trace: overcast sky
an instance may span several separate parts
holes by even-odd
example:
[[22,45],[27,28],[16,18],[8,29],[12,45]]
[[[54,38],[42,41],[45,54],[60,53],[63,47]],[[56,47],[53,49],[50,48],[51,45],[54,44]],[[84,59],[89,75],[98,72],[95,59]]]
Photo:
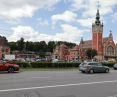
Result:
[[98,1],[100,2],[99,4],[99,8],[101,17],[101,21],[105,22],[104,23],[104,26],[103,37],[108,37],[110,32],[108,31],[112,29],[113,38],[116,43],[117,41],[117,0],[0,0],[0,35],[3,35],[7,37],[8,41],[16,41],[20,39],[22,37],[24,37],[25,41],[33,41],[33,42],[37,41],[41,41],[43,40],[47,42],[50,41],[61,41],[59,40],[78,43],[81,39],[82,36],[84,40],[91,40],[92,38],[92,23],[94,23],[98,6]]

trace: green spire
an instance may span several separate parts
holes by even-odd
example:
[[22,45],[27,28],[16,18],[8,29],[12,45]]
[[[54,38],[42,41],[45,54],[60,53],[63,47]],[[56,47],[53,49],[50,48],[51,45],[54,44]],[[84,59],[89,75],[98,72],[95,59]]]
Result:
[[95,24],[98,25],[100,24],[100,17],[99,10],[98,8],[96,15],[96,19]]

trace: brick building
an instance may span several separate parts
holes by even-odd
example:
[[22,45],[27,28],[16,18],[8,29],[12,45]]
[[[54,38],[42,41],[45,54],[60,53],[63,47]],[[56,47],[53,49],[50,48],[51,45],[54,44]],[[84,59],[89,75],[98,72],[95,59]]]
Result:
[[5,57],[4,56],[6,53],[7,55],[10,54],[10,47],[8,46],[8,42],[6,38],[7,37],[4,37],[0,36],[0,59]]
[[87,49],[96,49],[98,51],[98,55],[94,57],[101,60],[105,59],[106,60],[110,59],[108,58],[112,58],[116,59],[117,57],[117,47],[114,42],[113,39],[113,37],[111,31],[109,37],[103,38],[103,23],[101,23],[100,18],[99,10],[97,10],[96,19],[94,24],[92,24],[92,40],[83,41],[83,39],[81,39],[80,44],[75,46],[75,47],[72,48],[72,49],[68,47],[64,44],[60,44],[62,45],[56,47],[53,51],[53,58],[68,59],[66,60],[76,59],[74,60],[79,59],[87,59],[86,53]]

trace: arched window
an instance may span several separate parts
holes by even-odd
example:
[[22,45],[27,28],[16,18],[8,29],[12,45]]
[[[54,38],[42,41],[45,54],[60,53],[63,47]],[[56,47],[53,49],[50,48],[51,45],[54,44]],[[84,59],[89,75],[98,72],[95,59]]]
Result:
[[112,46],[108,46],[107,51],[107,53],[114,53],[114,48]]

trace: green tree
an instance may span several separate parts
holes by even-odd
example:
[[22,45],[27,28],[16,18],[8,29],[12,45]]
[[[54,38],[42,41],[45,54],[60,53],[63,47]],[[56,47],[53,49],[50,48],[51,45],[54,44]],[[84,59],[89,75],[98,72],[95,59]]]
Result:
[[53,50],[56,46],[56,43],[54,41],[50,41],[49,43],[48,41],[47,50],[49,52],[53,52]]
[[39,56],[45,58],[45,52],[41,49],[39,52]]
[[91,57],[94,58],[94,56],[98,55],[98,54],[97,50],[93,49],[92,51],[92,49],[88,49],[86,52],[86,55],[89,56],[87,57],[91,59]]
[[21,39],[17,41],[18,48],[21,52],[23,50],[24,46],[24,38],[22,37]]
[[9,45],[12,51],[15,50],[19,49],[18,48],[16,44],[16,42],[9,42]]

